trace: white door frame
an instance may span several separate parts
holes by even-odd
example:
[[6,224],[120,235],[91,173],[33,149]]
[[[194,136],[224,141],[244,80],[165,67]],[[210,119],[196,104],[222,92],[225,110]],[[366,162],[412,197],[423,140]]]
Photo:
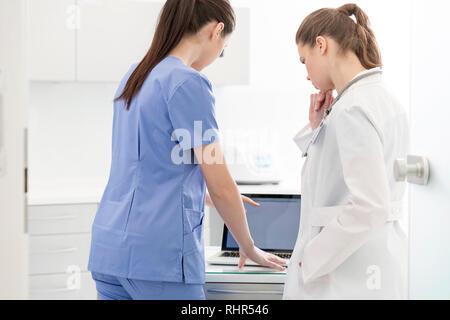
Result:
[[27,119],[27,101],[28,91],[26,74],[25,37],[25,21],[26,14],[25,0],[0,0],[0,88],[1,92],[0,123],[0,242],[0,299],[26,299],[28,295],[28,241],[25,212],[26,204],[24,167],[26,154],[25,145],[25,131]]

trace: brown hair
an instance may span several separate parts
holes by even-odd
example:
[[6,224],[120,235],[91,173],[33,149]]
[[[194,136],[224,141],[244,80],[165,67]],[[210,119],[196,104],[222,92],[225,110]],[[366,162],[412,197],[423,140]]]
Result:
[[221,36],[225,36],[233,32],[235,27],[235,14],[228,0],[167,0],[160,14],[152,43],[150,48],[145,56],[132,73],[129,78],[120,96],[114,100],[125,100],[127,111],[133,99],[139,91],[147,77],[156,65],[162,61],[179,43],[184,35],[197,33],[204,25],[210,22],[215,21],[224,23],[224,29]]
[[[312,13],[304,19],[297,32],[296,39],[297,44],[309,45],[314,48],[317,37],[322,36],[329,36],[338,43],[343,52],[350,50],[356,54],[362,64],[367,70],[376,67],[382,67],[382,59],[375,36],[370,26],[369,18],[362,9],[355,4],[346,4],[336,9],[330,8],[326,8],[320,9]],[[353,14],[356,19],[356,24],[351,17]]]

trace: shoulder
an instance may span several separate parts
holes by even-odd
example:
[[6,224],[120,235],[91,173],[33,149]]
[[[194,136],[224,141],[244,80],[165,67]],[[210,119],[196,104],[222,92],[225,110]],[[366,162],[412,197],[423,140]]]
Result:
[[206,76],[199,72],[191,68],[185,67],[182,67],[173,69],[171,76],[171,89],[169,93],[169,100],[177,92],[186,91],[194,93],[199,93],[203,92],[205,93],[212,94],[212,87],[211,83]]
[[339,102],[338,112],[351,112],[356,110],[378,118],[395,116],[406,111],[404,109],[394,93],[380,76],[375,76],[370,78],[364,79],[352,86]]

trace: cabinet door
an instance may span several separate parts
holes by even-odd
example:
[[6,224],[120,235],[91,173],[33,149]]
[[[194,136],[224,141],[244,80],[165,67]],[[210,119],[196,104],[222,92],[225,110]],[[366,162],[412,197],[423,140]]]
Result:
[[160,10],[162,9],[163,3],[126,0],[103,0],[92,2],[86,1],[80,3],[80,27],[77,38],[77,81],[120,81],[131,65],[141,61],[150,47]]
[[30,80],[48,81],[75,81],[75,35],[78,24],[78,9],[75,0],[28,0],[28,29],[27,34],[29,50],[28,49],[29,61],[29,76]]
[[33,300],[97,300],[97,293],[95,283],[89,272],[83,272],[78,274],[75,273],[71,274],[54,274],[48,275],[30,276],[29,287],[30,293],[29,297]]
[[72,268],[77,268],[83,271],[87,271],[91,236],[90,234],[68,234],[66,235],[34,236],[29,237],[30,256],[29,261],[29,271],[30,275],[58,273],[63,273]]
[[30,206],[28,212],[28,222],[30,235],[45,235],[56,234],[79,233],[90,233],[97,209],[98,205],[96,204],[79,204],[75,205],[59,205],[37,206]]
[[204,286],[205,295],[207,300],[281,300],[283,295],[284,285],[282,284],[247,283],[206,283]]
[[236,28],[232,35],[227,47],[225,48],[223,56],[202,71],[215,86],[230,85],[248,85],[250,81],[249,78],[249,68],[250,60],[249,56],[250,26],[250,8],[234,8],[236,16]]

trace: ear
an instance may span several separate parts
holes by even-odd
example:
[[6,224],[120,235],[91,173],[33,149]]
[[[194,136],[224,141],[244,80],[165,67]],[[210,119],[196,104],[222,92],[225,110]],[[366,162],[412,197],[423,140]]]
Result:
[[322,36],[320,36],[316,38],[316,46],[319,50],[321,55],[323,55],[327,52],[328,48],[328,42],[326,38]]
[[212,38],[216,40],[222,37],[222,33],[224,29],[224,23],[220,22],[218,23],[217,23],[213,29]]

